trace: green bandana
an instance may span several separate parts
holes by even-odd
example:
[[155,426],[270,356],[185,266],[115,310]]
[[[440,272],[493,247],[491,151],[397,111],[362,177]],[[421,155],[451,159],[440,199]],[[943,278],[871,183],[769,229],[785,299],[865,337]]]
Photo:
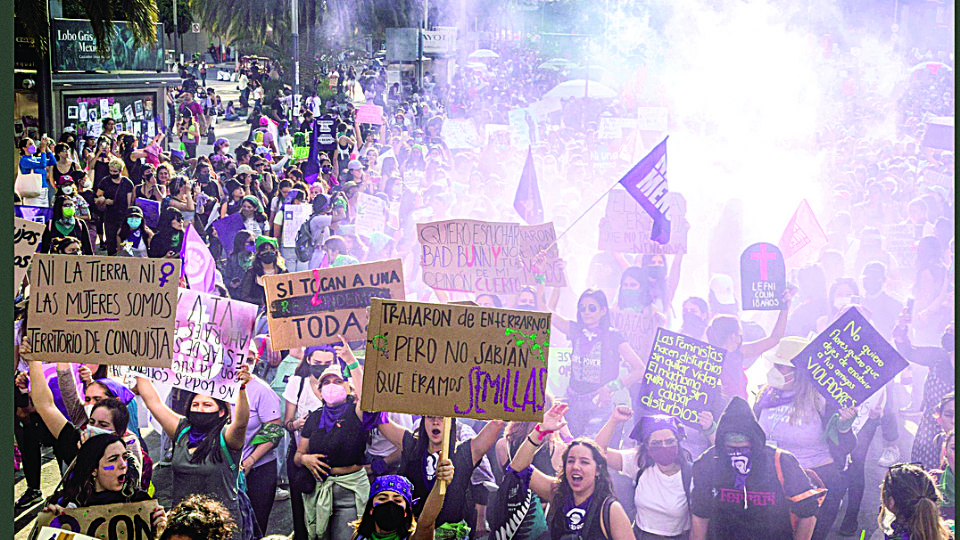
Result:
[[471,530],[465,521],[462,521],[458,523],[445,523],[439,526],[435,530],[435,540],[464,540],[468,537]]
[[377,534],[375,531],[372,535],[370,540],[399,540],[400,538],[397,532],[392,532],[388,534],[384,535]]
[[67,219],[62,218],[55,221],[55,226],[58,231],[64,236],[70,235],[74,231],[75,225],[75,218],[71,218]]
[[283,438],[285,431],[283,427],[277,424],[267,423],[261,425],[260,429],[250,442],[250,446],[256,446],[263,443],[278,443]]
[[942,496],[941,506],[950,508],[955,506],[955,495],[954,472],[948,464],[940,477],[940,488]]

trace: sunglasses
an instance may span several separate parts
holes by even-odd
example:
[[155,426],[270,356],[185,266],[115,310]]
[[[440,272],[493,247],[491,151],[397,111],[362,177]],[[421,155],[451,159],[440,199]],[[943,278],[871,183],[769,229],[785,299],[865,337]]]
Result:
[[578,310],[581,314],[588,311],[591,313],[595,313],[599,310],[599,306],[595,304],[588,304],[584,305],[579,305]]
[[649,448],[657,448],[672,447],[677,445],[678,441],[674,438],[661,441],[651,441],[649,444]]

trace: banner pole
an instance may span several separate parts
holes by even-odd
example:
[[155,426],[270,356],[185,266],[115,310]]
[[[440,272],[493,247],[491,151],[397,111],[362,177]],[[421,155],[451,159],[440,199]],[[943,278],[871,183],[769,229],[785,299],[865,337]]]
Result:
[[[443,433],[442,446],[440,450],[438,465],[439,467],[439,461],[443,461],[445,459],[449,459],[447,455],[450,442],[452,422],[450,417],[444,417],[443,422]],[[440,481],[439,492],[441,495],[445,495],[447,486],[446,482]]]

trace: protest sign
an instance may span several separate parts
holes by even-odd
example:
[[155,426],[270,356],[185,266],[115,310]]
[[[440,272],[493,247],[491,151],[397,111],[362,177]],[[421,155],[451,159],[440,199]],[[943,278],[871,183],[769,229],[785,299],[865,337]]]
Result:
[[94,356],[103,364],[143,365],[153,367],[169,367],[171,362],[181,261],[177,259],[150,259],[142,258],[36,254],[29,273],[32,287],[28,323],[25,334],[32,344],[32,360],[52,362],[87,362]]
[[883,226],[883,247],[897,262],[902,267],[911,267],[916,260],[917,226],[907,223],[902,224],[891,224]]
[[26,220],[46,224],[52,218],[52,208],[41,207],[26,205],[14,205],[15,216]]
[[132,371],[154,381],[232,403],[236,401],[238,390],[237,372],[247,355],[257,313],[256,305],[229,299],[188,289],[180,288],[178,292],[178,300],[172,364],[169,368],[133,367]]
[[216,230],[218,237],[226,255],[229,257],[232,253],[233,249],[234,238],[239,231],[244,229],[244,221],[241,214],[238,212],[223,218],[219,219],[213,222],[212,226]]
[[536,142],[536,123],[529,108],[516,108],[508,112],[508,119],[510,130],[510,144],[515,148],[523,149],[529,147],[532,143]]
[[602,140],[613,139],[621,139],[624,134],[624,130],[634,129],[637,124],[637,120],[628,118],[601,117],[597,133],[597,138]]
[[664,198],[670,229],[669,243],[660,244],[652,240],[653,220],[627,191],[617,188],[608,193],[605,217],[600,221],[599,250],[604,251],[649,254],[668,254],[687,253],[687,233],[684,223],[686,208],[686,201],[679,193],[670,192]]
[[550,314],[473,306],[395,301],[376,298],[371,303],[361,407],[365,410],[410,413],[437,416],[520,421],[535,421],[542,416],[548,373]]
[[953,174],[945,174],[930,170],[928,170],[923,172],[922,178],[927,182],[934,185],[940,186],[948,190],[948,191],[954,189],[954,178]]
[[267,303],[268,326],[274,350],[291,349],[303,346],[337,343],[341,334],[350,342],[365,339],[367,328],[367,308],[374,297],[398,300],[405,298],[401,259],[381,261],[263,277]]
[[651,349],[657,328],[667,324],[666,318],[651,307],[645,308],[641,311],[612,307],[608,310],[611,326],[620,331],[624,338],[626,338],[632,349],[639,355],[643,354]]
[[837,318],[827,329],[811,341],[792,361],[796,368],[809,373],[817,390],[826,400],[840,408],[855,407],[871,396],[907,366],[907,362],[867,321],[857,308],[851,307]]
[[17,293],[30,265],[33,256],[39,247],[44,229],[44,224],[15,217],[14,222],[14,257],[13,261],[14,271],[14,296]]
[[359,125],[360,123],[380,125],[384,123],[383,116],[383,107],[373,104],[357,105],[356,121]]
[[355,228],[357,235],[367,239],[375,232],[383,233],[387,214],[387,202],[377,196],[362,193],[358,193],[357,210],[355,221]]
[[160,202],[158,201],[142,198],[136,198],[135,205],[142,210],[144,222],[147,226],[153,230],[157,230],[160,212]]
[[49,527],[42,527],[39,529],[39,533],[36,537],[36,540],[97,540],[96,538],[78,533],[68,532],[61,529],[57,529]]
[[472,119],[454,119],[448,118],[444,120],[442,128],[442,138],[446,143],[448,148],[452,150],[480,148],[481,142],[475,123]]
[[295,247],[296,243],[296,238],[302,224],[309,218],[312,213],[313,209],[312,205],[306,204],[288,204],[283,207],[282,247]]
[[519,245],[520,225],[515,223],[486,222],[473,220],[449,220],[416,224],[421,250],[422,277],[425,284],[437,290],[502,294],[515,294],[521,289],[524,277]]
[[684,335],[668,331],[661,327],[657,331],[640,389],[639,400],[644,407],[659,414],[667,414],[690,426],[698,427],[699,413],[712,409],[720,396],[720,376],[726,351]]
[[[158,505],[158,500],[151,499],[143,502],[113,504],[76,508],[65,508],[62,514],[56,516],[51,513],[43,512],[38,514],[35,527],[41,531],[45,528],[69,531],[104,540],[152,540],[157,537],[157,531],[152,522],[151,514]],[[38,535],[37,540],[49,540],[49,537]]]
[[776,245],[761,242],[753,244],[743,252],[740,259],[741,281],[741,299],[744,310],[781,310],[781,298],[786,286],[786,277],[785,262],[782,254]]
[[[528,226],[520,226],[520,254],[522,258],[524,267],[524,284],[535,287],[538,283],[537,275],[544,276],[544,285],[550,287],[566,287],[566,281],[556,241],[556,234],[553,223],[549,222],[544,224]],[[539,264],[535,263],[537,256],[546,249],[545,260]]]
[[572,355],[572,349],[569,347],[550,347],[549,351],[547,391],[554,396],[565,396],[569,385],[569,381],[571,373]]

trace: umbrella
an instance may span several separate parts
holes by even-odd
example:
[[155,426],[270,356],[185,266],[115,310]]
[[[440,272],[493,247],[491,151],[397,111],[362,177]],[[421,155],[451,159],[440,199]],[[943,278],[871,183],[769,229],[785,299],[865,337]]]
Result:
[[567,74],[570,78],[583,79],[589,78],[592,81],[599,81],[606,82],[613,79],[613,73],[609,70],[601,66],[591,65],[588,67],[573,67]]
[[463,66],[467,69],[475,70],[480,71],[487,71],[487,66],[481,63],[475,62],[470,62],[472,63],[467,63]]
[[481,59],[488,59],[499,58],[500,55],[493,51],[488,49],[478,49],[468,55],[468,58],[472,60]]
[[586,97],[593,98],[608,99],[617,97],[617,92],[609,87],[594,81],[590,81],[589,84],[583,79],[576,79],[561,83],[549,91],[544,95],[544,99],[551,98],[581,98]]
[[547,69],[564,70],[576,65],[572,62],[562,58],[555,58],[542,63],[537,67],[540,69]]
[[954,70],[948,65],[944,63],[940,62],[923,62],[911,68],[911,74],[921,70],[926,69],[931,73],[936,75],[941,68],[950,71]]

